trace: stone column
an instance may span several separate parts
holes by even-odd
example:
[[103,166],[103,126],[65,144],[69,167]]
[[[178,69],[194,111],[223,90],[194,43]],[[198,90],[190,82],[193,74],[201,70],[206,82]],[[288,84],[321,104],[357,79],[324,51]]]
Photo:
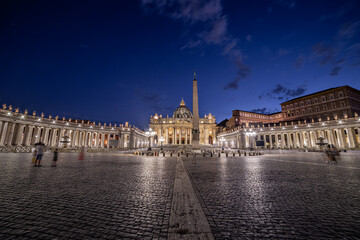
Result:
[[355,134],[354,128],[350,127],[352,128],[348,128],[346,129],[347,131],[347,136],[349,140],[349,142],[350,148],[354,148],[357,147],[357,142]]
[[13,135],[14,135],[15,123],[11,123],[10,127],[8,129],[7,137],[5,141],[5,145],[7,146],[11,146],[12,145]]
[[0,146],[4,146],[5,144],[5,140],[7,136],[7,134],[8,126],[9,122],[5,122],[3,127],[1,136],[0,141]]
[[44,138],[43,136],[43,142],[47,147],[48,143],[48,140],[49,128],[45,128],[44,126],[43,134]]
[[4,121],[0,121],[0,139],[1,137],[2,130],[3,122]]
[[287,142],[288,148],[293,147],[293,145],[291,137],[292,133],[287,133]]
[[105,136],[105,134],[103,133],[101,133],[101,143],[100,147],[103,148],[104,148]]
[[346,141],[344,131],[344,129],[339,129],[338,132],[339,130],[339,135],[341,144],[343,148],[347,148],[348,147]]
[[23,141],[22,142],[23,138],[23,134],[25,126],[26,125],[22,125],[20,124],[18,128],[18,130],[15,144],[18,146],[21,146]]
[[25,141],[25,145],[27,146],[31,146],[32,135],[33,135],[34,130],[34,126],[29,126],[27,136]]
[[272,136],[273,135],[269,134],[269,146],[271,150],[273,147]]
[[100,133],[98,132],[96,133],[95,134],[95,147],[98,148],[99,148],[100,142]]
[[279,147],[279,134],[275,134],[275,143],[277,150]]

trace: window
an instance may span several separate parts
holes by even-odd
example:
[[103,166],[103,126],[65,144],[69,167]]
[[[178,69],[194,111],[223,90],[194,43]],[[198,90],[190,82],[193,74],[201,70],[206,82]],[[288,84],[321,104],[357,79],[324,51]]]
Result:
[[329,97],[330,100],[333,100],[334,99],[334,95],[332,94],[330,94]]
[[304,106],[304,102],[301,102],[300,105],[303,106]]
[[302,113],[303,114],[305,114],[305,110],[303,108]]
[[311,104],[310,100],[307,100],[307,105],[310,105]]
[[298,106],[297,102],[295,105],[295,108],[299,107]]
[[341,107],[345,107],[345,103],[343,102],[341,102]]
[[314,103],[318,103],[318,99],[316,97],[314,100]]
[[319,107],[316,107],[316,112],[319,112]]
[[326,101],[326,97],[324,95],[322,98],[322,102],[325,102]]
[[293,108],[293,105],[291,103],[290,108]]
[[343,96],[343,92],[339,92],[338,94],[339,98],[342,98]]

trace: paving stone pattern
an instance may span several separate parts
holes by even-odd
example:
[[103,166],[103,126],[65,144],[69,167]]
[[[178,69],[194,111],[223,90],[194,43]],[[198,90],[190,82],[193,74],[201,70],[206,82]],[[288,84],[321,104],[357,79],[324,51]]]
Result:
[[190,177],[210,226],[215,239],[266,239],[270,238],[279,239],[360,239],[360,154],[343,154],[342,159],[338,166],[331,166],[326,164],[318,153],[296,153],[292,154],[278,154],[255,157],[199,159],[195,165],[190,158],[183,158],[184,164]]
[[58,168],[50,168],[52,153],[46,153],[43,163],[43,167],[31,167],[31,154],[0,154],[0,239],[134,239],[167,239],[176,165],[176,158],[166,159],[162,158],[125,156],[114,153],[104,153],[88,154],[85,161],[77,161],[77,155],[68,153],[59,154]]

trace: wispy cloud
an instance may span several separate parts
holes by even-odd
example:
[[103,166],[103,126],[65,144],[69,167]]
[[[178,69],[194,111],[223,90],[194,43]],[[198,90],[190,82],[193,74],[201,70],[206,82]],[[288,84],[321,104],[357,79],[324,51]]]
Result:
[[[234,80],[235,84],[240,80],[248,77],[250,73],[250,67],[244,64],[244,55],[239,47],[238,40],[229,33],[228,28],[229,23],[228,18],[223,12],[221,0],[207,0],[203,1],[195,0],[142,0],[142,5],[145,12],[150,13],[155,13],[167,16],[172,19],[182,21],[187,28],[196,29],[197,33],[195,39],[192,39],[181,48],[184,50],[201,46],[216,45],[222,48],[221,54],[225,56],[234,63],[238,70],[236,79]],[[252,40],[250,35],[247,35],[247,41]],[[223,89],[236,89],[234,88],[226,88],[226,85]]]
[[279,109],[275,108],[276,109],[269,109],[265,107],[263,108],[258,108],[250,110],[250,112],[258,113],[263,114],[271,114],[277,112],[279,112]]
[[297,58],[295,62],[294,61],[294,66],[298,69],[302,69],[303,66],[305,62],[305,56],[302,54],[300,54]]
[[349,64],[351,66],[357,66],[360,62],[360,42],[353,42],[359,35],[360,25],[360,21],[351,21],[353,22],[348,22],[340,26],[333,39],[329,42],[320,42],[316,44],[312,47],[312,55],[309,57],[319,62],[320,66],[330,65],[331,67],[330,76],[337,76],[345,63]]
[[281,48],[278,50],[278,55],[281,56],[285,56],[289,54],[290,54],[291,51],[287,49]]
[[251,43],[252,41],[252,35],[248,34],[246,37],[246,40]]
[[135,88],[135,93],[138,98],[141,102],[143,104],[147,106],[148,108],[153,110],[158,113],[166,113],[171,112],[172,108],[165,104],[167,103],[166,98],[162,93],[154,89],[139,88]]
[[284,100],[288,100],[291,98],[293,98],[301,95],[305,93],[307,89],[307,86],[305,85],[301,85],[294,89],[291,89],[284,86],[280,84],[277,84],[273,89],[259,96],[259,99],[268,98],[266,99]]

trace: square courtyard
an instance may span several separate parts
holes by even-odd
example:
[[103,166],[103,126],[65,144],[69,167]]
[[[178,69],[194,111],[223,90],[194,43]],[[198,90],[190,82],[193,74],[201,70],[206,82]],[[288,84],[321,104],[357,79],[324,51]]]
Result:
[[[0,160],[0,239],[167,239],[169,235],[171,212],[177,161],[182,161],[210,228],[214,239],[360,239],[360,154],[355,152],[343,153],[337,166],[328,165],[319,153],[283,152],[260,156],[240,157],[198,157],[195,164],[192,157],[155,157],[135,156],[116,153],[88,153],[82,161],[78,159],[78,153],[60,153],[57,167],[51,167],[52,153],[45,153],[41,167],[32,167],[30,153],[1,153]],[[189,237],[184,230],[181,236],[185,239]]]

